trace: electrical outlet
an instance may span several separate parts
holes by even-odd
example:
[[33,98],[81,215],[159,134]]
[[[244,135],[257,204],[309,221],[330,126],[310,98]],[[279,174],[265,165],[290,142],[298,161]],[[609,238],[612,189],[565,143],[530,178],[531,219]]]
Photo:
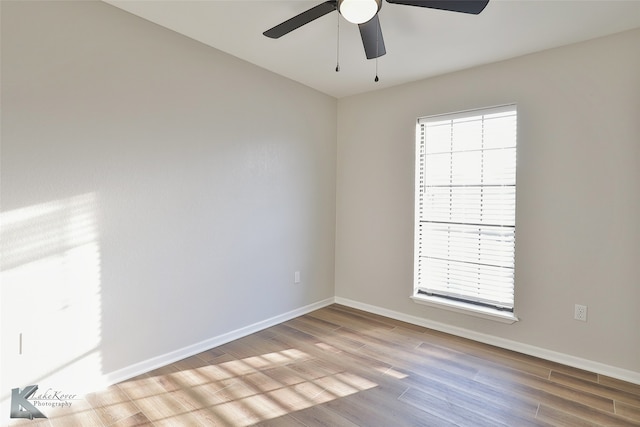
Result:
[[574,313],[574,319],[586,322],[587,320],[587,306],[583,305],[576,304],[575,306]]
[[300,271],[295,271],[294,274],[294,283],[299,284],[301,282],[300,275]]

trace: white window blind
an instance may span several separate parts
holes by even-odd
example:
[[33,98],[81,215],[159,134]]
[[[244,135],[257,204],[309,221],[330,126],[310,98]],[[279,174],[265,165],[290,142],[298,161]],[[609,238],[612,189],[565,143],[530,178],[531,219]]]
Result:
[[416,194],[416,294],[442,297],[513,312],[514,294],[516,170],[516,125],[517,115],[515,105],[498,107],[418,119]]

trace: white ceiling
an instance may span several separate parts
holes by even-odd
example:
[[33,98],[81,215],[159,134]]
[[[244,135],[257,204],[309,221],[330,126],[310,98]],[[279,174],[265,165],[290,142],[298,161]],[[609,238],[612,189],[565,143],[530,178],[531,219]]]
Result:
[[[640,27],[640,0],[491,0],[480,16],[392,4],[384,2],[379,15],[387,53],[377,61],[379,82],[375,84],[376,60],[366,60],[357,26],[346,21],[334,11],[276,40],[262,36],[264,31],[324,1],[236,0],[229,1],[211,0],[103,0],[108,3],[220,50],[338,98],[421,79]],[[336,72],[338,20],[340,28],[340,72]]]

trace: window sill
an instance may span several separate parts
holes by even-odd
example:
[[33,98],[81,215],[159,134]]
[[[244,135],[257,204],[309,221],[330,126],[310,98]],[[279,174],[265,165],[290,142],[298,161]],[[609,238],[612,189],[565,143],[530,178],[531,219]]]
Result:
[[416,303],[455,312],[485,319],[496,321],[507,324],[513,324],[519,320],[514,313],[502,311],[486,307],[479,306],[458,301],[451,300],[435,296],[420,295],[414,294],[410,298]]

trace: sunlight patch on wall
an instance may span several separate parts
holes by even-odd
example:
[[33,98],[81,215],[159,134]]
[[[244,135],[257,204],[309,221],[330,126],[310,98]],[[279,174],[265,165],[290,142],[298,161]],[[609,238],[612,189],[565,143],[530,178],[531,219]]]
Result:
[[42,389],[49,387],[75,393],[84,393],[102,382],[102,368],[99,348],[101,340],[101,264],[96,215],[97,199],[95,192],[5,212],[0,214],[0,263],[1,285],[0,295],[2,343],[1,360],[2,387],[0,394],[3,404],[13,388],[36,384]]

